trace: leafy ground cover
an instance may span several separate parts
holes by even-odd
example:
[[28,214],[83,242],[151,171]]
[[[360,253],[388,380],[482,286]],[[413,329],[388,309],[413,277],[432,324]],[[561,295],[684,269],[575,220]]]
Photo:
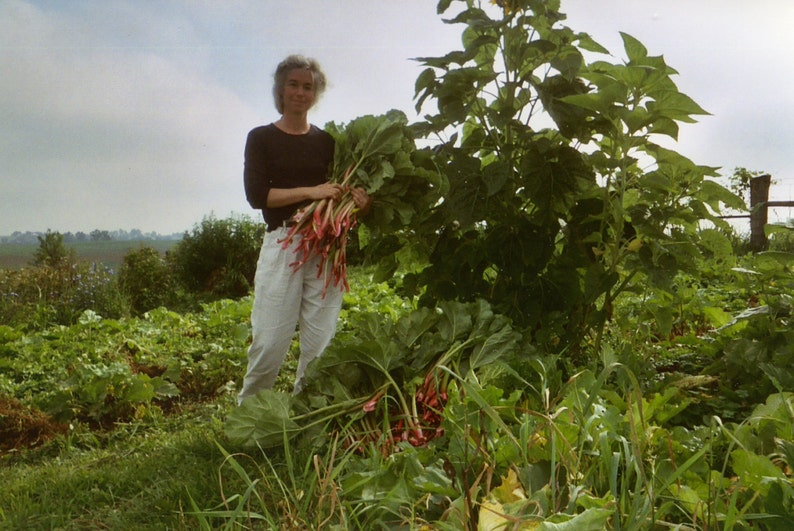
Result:
[[[226,457],[218,443],[226,441],[222,428],[225,416],[235,406],[236,382],[244,374],[245,352],[249,335],[250,297],[235,301],[227,300],[205,305],[201,312],[180,314],[161,308],[136,319],[105,319],[89,310],[73,326],[54,326],[37,332],[0,326],[0,478],[4,494],[0,509],[0,528],[19,529],[164,529],[195,529],[198,524],[190,509],[191,498],[203,507],[223,503],[223,486],[233,493],[245,489],[245,482],[223,473]],[[384,285],[369,281],[366,273],[353,273],[355,291],[345,297],[341,329],[360,304],[383,315],[398,314],[409,305]],[[291,354],[277,383],[278,389],[291,390],[296,362]]]
[[[754,293],[762,310],[728,312],[704,334],[700,326],[673,326],[672,337],[658,338],[652,315],[637,313],[632,322],[647,323],[649,336],[616,327],[594,364],[571,373],[565,360],[533,351],[507,321],[491,313],[486,303],[451,305],[429,314],[383,285],[357,275],[348,294],[337,338],[320,363],[312,364],[306,394],[290,395],[294,359],[290,359],[274,391],[247,409],[234,407],[234,381],[242,375],[250,300],[220,301],[193,315],[157,310],[138,320],[107,320],[88,313],[76,325],[27,334],[3,327],[0,362],[4,446],[0,475],[4,488],[0,524],[11,529],[87,528],[186,529],[204,528],[369,529],[382,528],[499,529],[507,523],[521,529],[614,529],[647,528],[649,522],[686,529],[784,529],[793,522],[794,390],[785,378],[787,320],[788,260],[755,257],[673,314],[674,322],[709,322],[712,304],[727,308]],[[251,419],[259,444],[239,433]],[[432,406],[419,395],[432,387],[440,398]],[[627,298],[621,316],[636,311],[636,302]],[[736,350],[751,336],[755,349]],[[730,368],[744,366],[746,377]]]
[[[284,495],[293,517],[310,529],[327,519],[344,528],[364,529],[430,526],[435,529],[664,529],[784,529],[794,522],[794,488],[791,465],[794,446],[794,388],[788,380],[790,298],[792,255],[771,253],[743,259],[740,266],[708,279],[709,289],[691,291],[691,283],[706,282],[680,274],[680,302],[673,305],[669,321],[658,321],[659,308],[635,314],[635,296],[622,298],[617,313],[627,320],[624,328],[615,323],[588,366],[570,366],[570,360],[539,351],[485,303],[440,305],[436,311],[410,310],[394,318],[364,312],[352,318],[354,334],[343,336],[307,371],[305,391],[297,397],[270,391],[228,414],[224,434],[256,459],[271,462],[271,448],[287,448],[308,462],[304,470],[314,492],[313,504]],[[219,512],[206,509],[207,522],[239,522],[250,513]],[[251,494],[257,516],[276,525],[283,518]],[[308,459],[322,450],[339,463],[317,470]],[[342,500],[332,505],[329,492],[319,492],[320,482]],[[438,397],[429,408],[428,381]]]

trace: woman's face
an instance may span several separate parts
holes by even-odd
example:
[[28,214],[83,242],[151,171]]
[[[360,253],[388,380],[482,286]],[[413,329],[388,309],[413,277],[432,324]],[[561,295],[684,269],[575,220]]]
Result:
[[282,101],[284,114],[306,113],[315,101],[315,90],[313,74],[310,70],[301,68],[291,70],[286,77],[283,90]]

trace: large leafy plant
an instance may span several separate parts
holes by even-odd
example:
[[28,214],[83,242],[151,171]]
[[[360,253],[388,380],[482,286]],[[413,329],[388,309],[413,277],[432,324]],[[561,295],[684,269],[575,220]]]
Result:
[[301,394],[294,397],[275,391],[266,390],[245,401],[227,420],[227,435],[238,444],[281,445],[285,439],[316,432],[321,427],[326,435],[342,431],[353,446],[361,446],[373,441],[388,450],[401,441],[420,447],[440,435],[441,413],[448,398],[449,374],[468,374],[503,362],[508,355],[519,348],[520,337],[506,317],[494,313],[484,300],[471,303],[443,303],[438,311],[422,308],[405,314],[397,319],[374,313],[363,313],[355,316],[355,325],[332,343],[322,356],[308,366]]
[[614,299],[640,278],[662,290],[675,272],[692,266],[699,251],[699,222],[705,219],[723,227],[715,214],[724,202],[736,206],[739,198],[709,179],[717,169],[698,165],[658,142],[659,138],[677,139],[679,125],[707,112],[678,90],[671,77],[677,73],[659,56],[651,56],[639,41],[623,33],[626,60],[620,64],[590,58],[607,57],[607,51],[587,35],[564,26],[559,1],[513,0],[486,6],[472,0],[442,0],[438,5],[439,14],[460,8],[447,23],[463,25],[462,48],[440,57],[420,58],[426,68],[416,81],[417,110],[430,109],[419,129],[428,138],[436,139],[439,164],[448,186],[426,225],[414,229],[428,251],[427,266],[405,283],[423,295],[426,305],[441,299],[471,300],[483,296],[518,324],[538,328],[537,339],[558,350],[576,349],[591,331],[598,339],[611,315]]

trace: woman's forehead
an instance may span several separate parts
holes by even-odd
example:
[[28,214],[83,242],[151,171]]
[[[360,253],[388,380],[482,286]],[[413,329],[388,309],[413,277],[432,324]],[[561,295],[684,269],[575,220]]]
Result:
[[313,83],[314,79],[313,73],[309,69],[303,68],[295,68],[288,72],[286,78],[287,81],[293,80],[298,81],[302,83]]

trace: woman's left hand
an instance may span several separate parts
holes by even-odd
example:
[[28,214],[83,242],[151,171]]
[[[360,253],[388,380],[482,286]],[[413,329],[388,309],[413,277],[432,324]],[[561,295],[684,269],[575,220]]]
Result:
[[373,198],[367,194],[367,192],[362,188],[352,188],[351,193],[353,200],[359,210],[359,215],[361,216],[366,215],[369,211],[373,202]]

